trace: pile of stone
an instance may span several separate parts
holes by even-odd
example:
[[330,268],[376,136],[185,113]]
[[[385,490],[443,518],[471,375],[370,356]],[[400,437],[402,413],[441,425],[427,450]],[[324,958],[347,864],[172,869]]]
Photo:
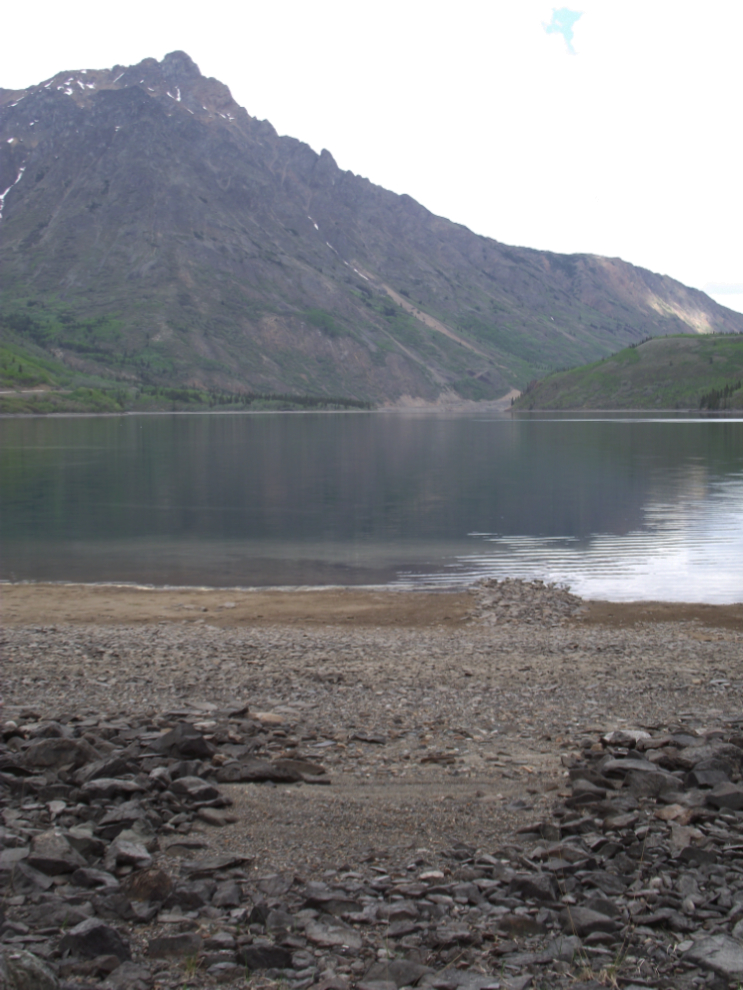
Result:
[[[218,827],[229,822],[231,801],[216,786],[223,782],[330,783],[322,765],[301,759],[268,759],[262,754],[272,743],[271,715],[248,717],[245,709],[219,712],[208,721],[185,718],[186,712],[170,713],[159,720],[141,719],[131,722],[91,716],[62,722],[40,720],[33,711],[3,725],[0,752],[0,793],[4,802],[0,830],[0,877],[4,909],[0,925],[0,939],[15,950],[31,950],[43,960],[56,961],[56,969],[68,975],[111,976],[110,986],[129,987],[151,975],[148,967],[132,966],[130,943],[109,923],[148,924],[154,920],[191,929],[198,910],[207,906],[218,916],[245,915],[240,881],[245,881],[249,856],[198,858],[205,843],[185,840],[195,820]],[[208,939],[175,936],[151,940],[146,953],[156,959],[210,948]],[[172,864],[174,856],[183,858],[176,877],[154,862],[161,851]],[[23,952],[3,956],[6,970],[29,963]],[[244,971],[232,951],[228,971]],[[48,986],[58,985],[47,973]]]
[[743,740],[736,725],[707,732],[626,730],[586,738],[583,750],[564,757],[567,789],[546,820],[524,825],[506,847],[486,850],[457,842],[439,851],[420,849],[398,862],[383,862],[373,854],[313,881],[292,873],[255,876],[249,850],[215,856],[192,830],[193,822],[217,826],[230,816],[230,801],[218,788],[222,782],[265,780],[267,802],[274,782],[320,782],[328,777],[317,763],[262,758],[272,733],[269,723],[244,711],[218,711],[207,721],[181,711],[135,722],[89,717],[60,722],[42,721],[31,712],[3,726],[0,773],[3,801],[0,862],[3,914],[0,920],[0,986],[9,988],[143,990],[184,986],[242,985],[252,973],[297,990],[318,986],[324,990],[394,990],[415,985],[440,990],[523,990],[527,988],[670,987],[727,986],[743,977]]
[[469,614],[470,618],[487,625],[519,624],[536,625],[543,627],[554,627],[580,614],[584,607],[582,599],[570,593],[566,587],[538,580],[532,581],[507,578],[502,580],[485,579],[474,585],[472,590],[476,603]]

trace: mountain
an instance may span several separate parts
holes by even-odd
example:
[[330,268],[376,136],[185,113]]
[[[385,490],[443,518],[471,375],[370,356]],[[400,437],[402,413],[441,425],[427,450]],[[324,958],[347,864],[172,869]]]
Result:
[[743,409],[743,335],[684,335],[651,339],[625,349],[607,358],[585,366],[552,374],[530,385],[514,403],[514,408],[550,410],[571,409]]
[[0,90],[0,325],[8,347],[25,349],[31,360],[51,359],[76,373],[131,384],[346,397],[373,402],[499,397],[551,369],[599,358],[652,334],[741,332],[743,316],[721,307],[703,293],[617,259],[508,247],[431,213],[407,195],[396,195],[338,167],[328,150],[320,154],[239,108],[225,84],[203,76],[187,54],[175,51],[162,59],[114,69],[68,71],[22,91]]

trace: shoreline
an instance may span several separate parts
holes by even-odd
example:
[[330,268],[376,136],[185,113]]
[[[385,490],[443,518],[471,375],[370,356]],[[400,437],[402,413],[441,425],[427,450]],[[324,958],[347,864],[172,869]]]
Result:
[[[470,623],[470,613],[475,604],[475,588],[447,589],[336,586],[261,588],[166,587],[125,584],[83,584],[71,583],[0,583],[1,612],[3,625],[45,624],[94,625],[116,625],[166,623],[206,624],[220,628],[283,624],[320,626],[425,628],[462,626]],[[619,602],[583,599],[580,614],[565,620],[568,625],[624,627],[659,623],[696,623],[704,627],[743,630],[743,603],[721,604],[651,601]]]
[[[497,400],[463,400],[459,402],[402,402],[381,405],[370,409],[347,408],[341,409],[206,409],[182,410],[160,409],[128,410],[104,412],[22,412],[16,413],[0,412],[0,419],[56,418],[103,418],[145,416],[185,416],[206,415],[211,416],[252,415],[363,414],[437,414],[496,413],[510,418],[529,417],[533,414],[559,416],[566,414],[596,415],[667,416],[672,415],[678,418],[694,417],[703,420],[719,419],[737,421],[743,421],[743,411],[738,409],[712,410],[693,408],[588,408],[584,407],[551,409],[523,409],[512,407],[505,397]],[[0,393],[0,395],[20,395],[21,393]]]
[[[515,990],[607,986],[604,967],[613,959],[622,982],[695,989],[704,981],[706,944],[737,934],[738,911],[705,907],[715,898],[730,898],[730,874],[707,866],[719,856],[743,874],[743,812],[722,813],[687,778],[688,753],[743,761],[743,607],[583,601],[563,589],[511,581],[456,593],[345,589],[278,591],[173,590],[85,585],[4,585],[2,607],[5,829],[6,955],[50,966],[49,990],[171,990],[246,986],[274,990],[396,990],[416,983],[427,990]],[[114,940],[121,953],[114,959],[80,940],[91,930]],[[706,899],[680,909],[692,882]],[[676,913],[669,916],[653,877],[672,877],[661,893]],[[720,785],[736,801],[743,788],[731,781]],[[671,783],[674,803],[655,797]]]

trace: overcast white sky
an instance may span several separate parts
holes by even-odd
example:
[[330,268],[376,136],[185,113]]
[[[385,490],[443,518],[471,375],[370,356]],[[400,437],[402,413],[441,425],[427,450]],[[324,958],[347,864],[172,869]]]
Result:
[[362,4],[348,0],[214,0],[210,3],[131,0],[117,4],[78,0],[72,4],[38,0],[4,11],[0,87],[26,87],[62,70],[128,64],[177,49],[187,51],[205,74],[219,77],[253,116],[269,119],[278,131],[331,151],[339,165],[397,192],[408,193],[432,211],[504,242],[564,252],[588,252],[620,257],[700,288],[717,285],[716,299],[743,312],[743,226],[740,49],[743,39],[743,4],[736,0],[710,0],[704,5],[677,0],[570,0],[565,8],[536,0],[379,0]]

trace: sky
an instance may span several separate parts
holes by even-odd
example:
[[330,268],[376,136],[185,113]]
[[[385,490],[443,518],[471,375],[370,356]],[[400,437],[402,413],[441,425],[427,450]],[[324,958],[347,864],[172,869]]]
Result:
[[298,137],[319,151],[327,147],[340,166],[396,192],[409,194],[432,211],[505,243],[569,253],[582,252],[618,257],[710,292],[719,302],[743,312],[743,215],[739,62],[743,25],[743,5],[735,0],[710,0],[703,6],[679,0],[572,0],[567,8],[532,0],[376,0],[373,4],[342,0],[213,0],[212,4],[132,0],[118,5],[79,0],[70,5],[40,0],[4,11],[0,86],[23,89],[62,70],[127,65],[181,48],[209,75],[222,80],[252,116],[270,120],[279,133]]

